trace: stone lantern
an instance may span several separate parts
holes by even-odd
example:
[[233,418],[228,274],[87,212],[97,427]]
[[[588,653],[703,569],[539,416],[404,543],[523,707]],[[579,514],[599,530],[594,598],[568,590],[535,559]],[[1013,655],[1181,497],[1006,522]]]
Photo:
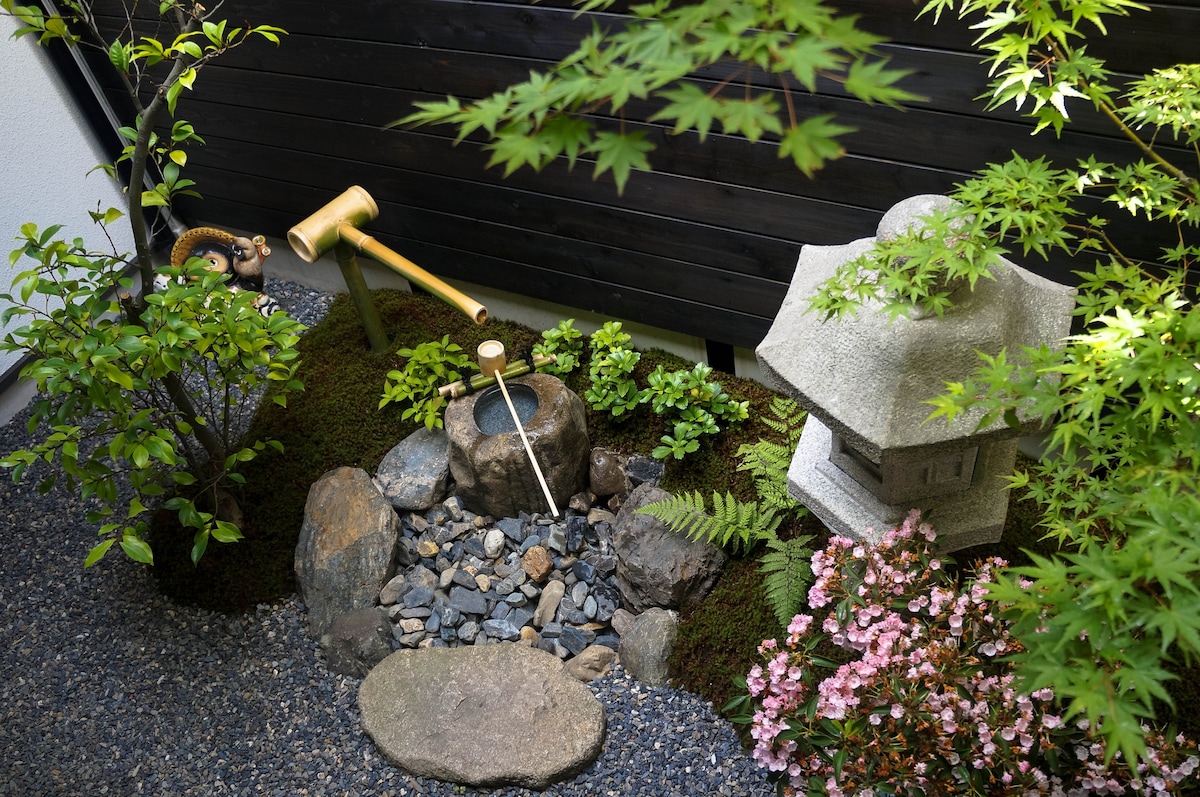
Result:
[[[870,238],[839,246],[804,246],[782,309],[755,354],[768,379],[810,413],[789,471],[789,493],[812,511],[834,532],[858,539],[872,529],[878,534],[900,523],[911,508],[920,508],[939,534],[939,548],[947,552],[1000,539],[1009,499],[1002,478],[1014,470],[1018,437],[1038,430],[1036,420],[1021,417],[1022,427],[1013,429],[1002,420],[977,430],[982,411],[967,412],[950,425],[943,419],[927,420],[933,408],[926,401],[944,392],[946,382],[965,380],[980,364],[977,351],[993,355],[1006,348],[1015,357],[1024,346],[1059,345],[1068,333],[1075,291],[1035,275],[1006,260],[994,270],[995,280],[983,279],[944,315],[891,319],[876,306],[862,306],[854,316],[827,320],[809,310],[809,301],[838,267],[868,251],[876,239]],[[893,207],[882,219],[876,234],[884,240],[904,233],[918,219],[951,202],[944,196],[913,196]]]

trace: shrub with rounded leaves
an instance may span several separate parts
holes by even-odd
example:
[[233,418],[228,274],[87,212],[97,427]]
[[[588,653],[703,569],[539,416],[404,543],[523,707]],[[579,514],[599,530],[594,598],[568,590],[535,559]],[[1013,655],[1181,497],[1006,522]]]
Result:
[[[196,258],[170,274],[158,272],[151,242],[166,229],[172,202],[179,196],[197,196],[194,181],[181,177],[190,146],[204,144],[191,124],[176,116],[178,101],[212,60],[256,38],[277,44],[284,31],[274,26],[230,26],[201,4],[187,0],[158,3],[158,22],[133,25],[135,2],[123,1],[119,16],[130,21],[114,39],[90,1],[74,0],[61,4],[62,12],[0,0],[0,14],[19,21],[14,38],[33,34],[40,44],[57,41],[107,60],[125,91],[131,118],[118,131],[127,142],[116,162],[97,166],[112,178],[125,163],[128,208],[92,211],[92,221],[105,229],[124,217],[129,226],[135,252],[89,251],[80,239],[59,238],[60,226],[23,225],[9,266],[31,259],[37,264],[15,275],[0,326],[15,318],[24,324],[0,340],[0,350],[29,356],[20,376],[36,382],[43,397],[34,403],[30,433],[43,421],[50,427],[38,443],[0,457],[0,468],[11,468],[16,480],[38,459],[57,466],[83,499],[99,497],[102,507],[89,513],[89,522],[100,524],[99,541],[84,560],[87,567],[99,561],[116,543],[132,559],[152,565],[154,556],[145,538],[147,501],[176,491],[162,506],[177,512],[182,527],[195,529],[191,557],[198,562],[211,539],[229,543],[240,538],[241,510],[230,488],[244,479],[235,469],[278,441],[241,441],[238,418],[245,399],[271,381],[282,384],[273,400],[284,405],[287,393],[303,387],[294,377],[298,362],[295,346],[301,325],[279,312],[264,318],[248,293],[239,293]],[[123,483],[131,488],[132,498],[119,494]],[[147,216],[149,208],[164,208],[163,215]]]

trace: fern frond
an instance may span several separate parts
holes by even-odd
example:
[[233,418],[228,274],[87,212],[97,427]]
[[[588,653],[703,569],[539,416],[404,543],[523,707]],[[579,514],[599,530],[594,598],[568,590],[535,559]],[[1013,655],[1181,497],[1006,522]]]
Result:
[[762,422],[776,432],[783,435],[793,450],[800,437],[807,414],[795,401],[779,396],[774,396],[771,401],[768,408],[774,418],[761,416]]
[[740,503],[728,491],[724,496],[714,491],[712,514],[707,511],[704,498],[697,490],[647,504],[636,511],[656,517],[673,531],[686,534],[692,540],[703,540],[721,547],[732,547],[734,551],[747,550],[761,539],[772,539],[782,519],[770,510],[761,510],[756,502]]
[[769,509],[784,517],[796,518],[803,517],[808,510],[789,493],[786,477],[780,480],[763,480],[758,482],[756,486],[761,504],[765,509]]
[[767,600],[781,625],[786,627],[803,604],[808,588],[813,582],[811,567],[812,550],[806,544],[813,538],[810,534],[783,541],[775,538],[765,541],[769,550],[760,558],[760,571],[765,574],[764,585]]
[[670,496],[664,500],[648,503],[636,511],[640,514],[648,514],[663,522],[673,531],[692,535],[697,526],[703,528],[712,520],[707,513],[704,498],[698,490],[693,492]]
[[737,453],[741,461],[737,470],[750,472],[763,508],[787,517],[800,518],[808,511],[787,492],[787,474],[802,432],[807,413],[798,407],[794,401],[780,397],[774,397],[769,408],[775,418],[761,417],[763,422],[786,438],[784,444],[761,439],[757,443],[741,445]]

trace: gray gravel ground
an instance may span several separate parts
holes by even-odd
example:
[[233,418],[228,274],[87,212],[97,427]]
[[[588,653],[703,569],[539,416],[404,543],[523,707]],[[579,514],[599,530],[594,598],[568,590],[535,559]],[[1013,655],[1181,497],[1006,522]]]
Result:
[[[330,674],[304,627],[304,610],[295,596],[242,616],[227,616],[173,605],[157,593],[150,573],[115,551],[87,572],[81,565],[96,536],[80,501],[60,488],[38,496],[35,476],[16,486],[5,476],[0,481],[0,780],[1,796],[90,795],[348,795],[377,796],[478,794],[454,785],[412,777],[383,760],[361,730],[356,698],[359,680]],[[607,709],[608,733],[602,757],[576,780],[549,788],[546,795],[613,796],[770,795],[774,791],[742,751],[730,726],[694,695],[669,688],[649,689],[618,671],[592,686]],[[274,281],[267,286],[284,307],[311,325],[323,314],[330,297]],[[28,444],[24,413],[0,429],[0,454]],[[532,795],[525,789],[485,792],[498,795]]]

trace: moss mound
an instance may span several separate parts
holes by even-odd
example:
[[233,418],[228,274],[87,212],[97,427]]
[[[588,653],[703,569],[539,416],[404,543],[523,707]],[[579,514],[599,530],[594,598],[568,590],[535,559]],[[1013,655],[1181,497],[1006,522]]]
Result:
[[[307,332],[299,343],[302,361],[298,374],[305,392],[290,396],[286,409],[264,399],[249,429],[250,439],[277,439],[285,446],[282,454],[269,450],[242,468],[247,484],[236,494],[246,516],[245,539],[234,545],[211,544],[197,567],[190,562],[191,534],[179,528],[170,512],[160,513],[155,519],[152,541],[157,558],[154,572],[162,591],[178,603],[237,613],[294,592],[293,556],[309,486],[331,469],[347,465],[372,471],[389,449],[417,428],[414,422],[401,420],[401,406],[378,407],[386,373],[404,364],[394,351],[446,336],[471,354],[485,339],[501,340],[510,354],[526,352],[541,339],[541,332],[517,323],[491,320],[480,325],[429,295],[381,289],[373,296],[392,345],[385,355],[372,355],[355,308],[347,294],[337,296],[326,319]],[[754,496],[749,476],[735,471],[737,447],[771,431],[752,419],[709,441],[685,460],[668,462],[664,485],[671,490],[709,489],[710,484],[726,485],[748,500]],[[646,405],[620,419],[589,410],[588,427],[591,442],[623,453],[649,453],[664,432],[663,423]],[[718,373],[713,375],[735,399],[752,401],[752,418],[758,415],[773,394],[758,383]],[[636,375],[641,380],[659,364],[670,370],[693,367],[694,363],[660,350],[645,351]],[[581,368],[568,380],[571,387],[582,392],[586,375]]]

